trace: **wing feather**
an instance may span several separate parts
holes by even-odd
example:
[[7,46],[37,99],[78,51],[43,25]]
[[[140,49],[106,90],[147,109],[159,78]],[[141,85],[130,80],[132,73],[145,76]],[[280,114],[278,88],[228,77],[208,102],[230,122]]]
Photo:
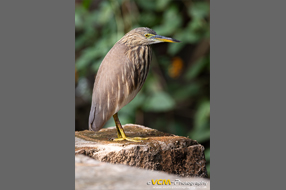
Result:
[[122,44],[118,43],[113,46],[113,47],[108,53],[103,60],[98,71],[94,84],[92,99],[92,103],[89,118],[89,129],[95,131],[100,130],[111,116],[118,112],[121,108],[129,102],[125,103],[132,92],[132,82],[130,79],[130,71],[133,67],[131,61],[127,58],[126,53],[128,47]]

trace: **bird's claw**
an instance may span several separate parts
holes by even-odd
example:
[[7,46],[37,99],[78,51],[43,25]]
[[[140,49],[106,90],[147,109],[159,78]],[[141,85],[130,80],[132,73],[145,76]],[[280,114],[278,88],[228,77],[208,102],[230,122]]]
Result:
[[128,137],[124,138],[120,137],[122,138],[114,138],[111,140],[116,141],[120,141],[125,140],[135,142],[143,142],[143,140],[148,140],[148,138],[136,137]]

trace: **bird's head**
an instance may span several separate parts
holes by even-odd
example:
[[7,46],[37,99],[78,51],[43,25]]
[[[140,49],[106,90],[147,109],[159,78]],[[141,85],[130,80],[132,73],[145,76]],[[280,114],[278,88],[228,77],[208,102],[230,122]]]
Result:
[[139,27],[141,28],[136,28],[132,30],[122,37],[120,41],[121,42],[127,45],[132,46],[149,45],[163,42],[167,42],[176,43],[181,41],[175,39],[158,35],[157,35],[155,31],[149,28],[145,27]]

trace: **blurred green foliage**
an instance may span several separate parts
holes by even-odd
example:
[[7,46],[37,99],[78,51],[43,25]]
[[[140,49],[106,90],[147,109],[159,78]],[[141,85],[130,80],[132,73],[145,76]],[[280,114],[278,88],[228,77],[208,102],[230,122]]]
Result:
[[[209,163],[210,159],[209,141],[210,137],[210,108],[209,87],[210,83],[209,79],[210,71],[209,38],[210,34],[209,27],[209,1],[201,0],[197,1],[183,0],[179,1],[163,0],[137,0],[133,1],[129,0],[98,0],[96,1],[86,0],[76,1],[75,12],[75,36],[76,68],[79,79],[77,84],[76,94],[90,104],[94,78],[93,77],[98,69],[103,58],[116,42],[126,33],[134,28],[142,26],[152,28],[157,34],[179,39],[181,43],[170,44],[166,43],[153,46],[153,58],[149,74],[145,83],[142,89],[132,102],[123,108],[118,114],[122,124],[133,123],[141,124],[153,128],[178,135],[187,136],[198,141],[206,147],[205,155],[208,163],[207,170],[210,171]],[[115,125],[111,118],[104,127]]]

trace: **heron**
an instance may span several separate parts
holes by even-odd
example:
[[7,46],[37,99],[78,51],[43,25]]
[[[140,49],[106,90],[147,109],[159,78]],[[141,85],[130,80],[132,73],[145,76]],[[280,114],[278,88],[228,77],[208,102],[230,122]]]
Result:
[[127,137],[121,124],[118,117],[118,111],[135,98],[135,97],[141,89],[146,79],[151,61],[152,55],[151,44],[166,42],[176,43],[181,42],[175,39],[159,35],[157,35],[155,31],[146,27],[140,27],[132,30],[127,33],[117,42],[115,44],[106,55],[102,61],[95,78],[92,96],[92,102],[89,117],[89,130],[94,131],[99,131],[109,119],[113,116],[116,127],[118,138],[112,139],[115,141],[120,141],[124,140],[136,142],[142,142],[142,140],[146,140],[149,138],[135,137]]

